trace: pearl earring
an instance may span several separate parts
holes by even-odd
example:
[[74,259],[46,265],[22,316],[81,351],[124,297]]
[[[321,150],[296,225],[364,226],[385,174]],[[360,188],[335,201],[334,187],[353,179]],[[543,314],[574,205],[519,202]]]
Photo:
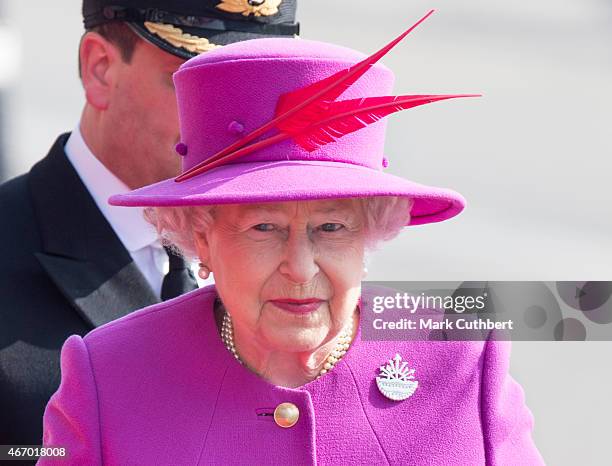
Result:
[[202,263],[199,263],[199,266],[198,275],[202,280],[206,280],[209,276],[211,271],[210,270],[207,266]]
[[367,276],[368,272],[368,268],[364,265],[362,275],[364,279]]

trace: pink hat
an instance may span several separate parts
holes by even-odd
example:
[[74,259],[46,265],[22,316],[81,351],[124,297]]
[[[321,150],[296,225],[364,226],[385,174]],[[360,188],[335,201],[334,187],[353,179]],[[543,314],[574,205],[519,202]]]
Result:
[[383,154],[386,122],[383,117],[397,111],[432,102],[459,96],[390,96],[394,78],[392,72],[376,62],[431,13],[373,56],[368,57],[349,49],[321,42],[289,39],[261,39],[235,43],[203,54],[186,62],[174,76],[179,109],[181,141],[175,149],[183,159],[183,174],[176,179],[170,179],[110,198],[111,205],[132,206],[179,206],[271,202],[378,196],[403,196],[413,199],[410,225],[442,221],[459,214],[465,206],[465,198],[452,190],[421,185],[384,172],[387,163]]

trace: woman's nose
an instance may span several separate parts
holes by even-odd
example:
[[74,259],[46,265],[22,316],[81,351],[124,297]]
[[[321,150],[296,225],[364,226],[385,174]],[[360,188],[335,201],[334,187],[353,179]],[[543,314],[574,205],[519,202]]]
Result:
[[307,283],[313,279],[319,271],[316,254],[315,246],[311,240],[307,232],[293,232],[288,235],[286,244],[284,257],[279,269],[281,273],[287,277],[291,282],[299,284]]

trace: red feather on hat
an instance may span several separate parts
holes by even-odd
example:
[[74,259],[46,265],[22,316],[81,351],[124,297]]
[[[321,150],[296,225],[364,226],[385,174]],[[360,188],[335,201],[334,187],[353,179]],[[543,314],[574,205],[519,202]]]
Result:
[[301,128],[284,128],[285,132],[289,133],[298,144],[309,151],[313,151],[323,145],[333,142],[347,134],[357,131],[389,115],[399,111],[442,100],[461,97],[469,97],[473,95],[408,95],[404,96],[394,96],[374,97],[334,102],[329,106],[328,110],[320,115],[321,120],[309,126]]
[[[353,84],[398,43],[435,11],[431,10],[410,28],[377,52],[353,66],[303,88],[284,94],[279,98],[274,119],[177,177],[175,181],[181,182],[257,150],[287,139],[293,138],[299,145],[309,151],[313,151],[323,145],[333,142],[342,137],[365,127],[395,112],[441,100],[463,97],[474,97],[479,95],[418,95],[373,97],[340,101],[335,100]],[[277,134],[249,145],[250,142],[274,128],[278,130]]]

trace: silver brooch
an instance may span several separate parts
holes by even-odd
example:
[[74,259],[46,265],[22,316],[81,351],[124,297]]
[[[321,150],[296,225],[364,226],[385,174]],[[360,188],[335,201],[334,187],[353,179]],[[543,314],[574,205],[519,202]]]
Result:
[[386,397],[395,401],[405,400],[413,394],[418,387],[418,380],[413,380],[415,369],[410,369],[407,362],[402,361],[402,357],[397,353],[394,358],[389,360],[389,364],[380,367],[380,375],[376,377],[376,381],[379,391]]

